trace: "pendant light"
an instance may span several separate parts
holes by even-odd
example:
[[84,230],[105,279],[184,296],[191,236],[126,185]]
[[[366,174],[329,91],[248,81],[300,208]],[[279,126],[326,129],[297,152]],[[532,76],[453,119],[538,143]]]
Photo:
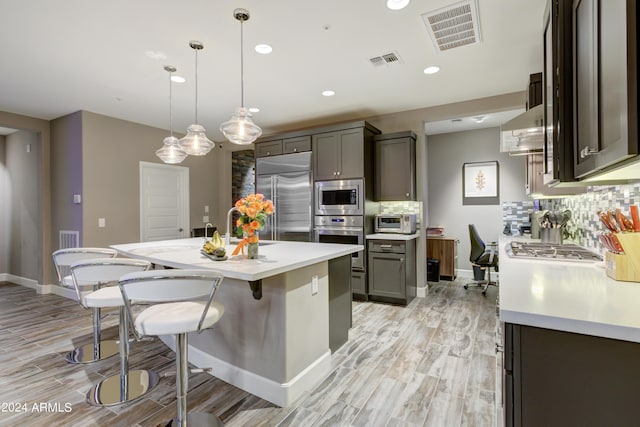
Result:
[[164,68],[169,74],[169,110],[170,136],[163,139],[163,147],[159,149],[155,152],[156,156],[160,158],[164,163],[173,164],[181,163],[187,156],[187,154],[182,148],[177,138],[173,136],[172,129],[172,83],[171,76],[176,70],[176,68],[172,66],[164,66]]
[[198,103],[197,99],[198,93],[198,81],[197,72],[198,68],[197,57],[198,51],[203,49],[203,44],[198,41],[190,41],[189,44],[191,48],[195,50],[195,124],[193,124],[187,128],[187,133],[184,137],[180,139],[180,144],[185,152],[190,155],[197,156],[205,156],[215,145],[212,141],[207,138],[205,134],[205,128],[198,124]]
[[243,66],[243,22],[248,20],[250,16],[247,10],[239,8],[234,11],[234,16],[236,20],[240,21],[241,27],[240,47],[241,57],[240,67],[241,71],[241,105],[232,115],[231,119],[221,124],[220,130],[230,142],[240,145],[248,145],[255,141],[262,133],[262,129],[251,120],[252,114],[244,107]]

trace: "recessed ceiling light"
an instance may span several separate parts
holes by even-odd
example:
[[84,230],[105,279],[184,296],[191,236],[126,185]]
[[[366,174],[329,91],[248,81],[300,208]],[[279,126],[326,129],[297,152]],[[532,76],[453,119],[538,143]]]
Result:
[[437,73],[440,69],[440,67],[436,66],[428,66],[430,67],[426,67],[423,72],[426,74],[433,74]]
[[267,54],[271,53],[273,49],[272,48],[270,45],[266,44],[257,44],[254,49],[258,53],[263,54]]
[[167,56],[164,52],[158,51],[152,51],[150,50],[145,52],[145,55],[150,58],[156,60],[164,60],[168,57]]
[[322,92],[322,95],[328,97],[335,95],[335,92],[332,90],[326,90]]
[[477,123],[481,123],[485,121],[487,117],[488,116],[475,116],[477,117],[473,117],[472,120]]
[[249,110],[249,112],[253,113],[257,113],[261,110],[259,108],[255,107],[250,107]]
[[180,76],[174,75],[171,76],[171,81],[177,83],[183,83],[187,80],[185,78]]
[[409,4],[410,0],[387,0],[387,7],[392,10],[399,10],[404,8]]

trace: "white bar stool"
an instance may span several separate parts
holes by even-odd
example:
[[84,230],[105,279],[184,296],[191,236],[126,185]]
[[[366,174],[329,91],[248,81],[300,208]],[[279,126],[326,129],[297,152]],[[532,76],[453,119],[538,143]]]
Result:
[[[119,286],[104,286],[99,289],[84,296],[83,301],[84,306],[96,310],[109,307],[119,307],[119,334],[120,372],[96,384],[87,392],[86,399],[89,404],[95,406],[112,406],[131,402],[143,396],[157,385],[160,379],[156,372],[145,370],[129,370],[129,321],[126,314]],[[81,261],[71,267],[76,284],[80,285],[98,280],[107,281],[113,284],[117,284],[120,277],[127,274],[149,270],[151,266],[150,262],[141,260],[120,258],[113,259],[98,259]]]
[[[88,247],[86,248],[71,248],[56,250],[52,255],[53,261],[59,281],[60,285],[66,288],[70,288],[76,291],[78,301],[82,306],[82,293],[75,285],[70,269],[73,264],[82,260],[101,258],[113,258],[117,256],[117,251],[109,248],[98,248]],[[70,363],[90,363],[105,359],[118,353],[118,343],[114,340],[100,340],[101,322],[101,314],[99,309],[93,311],[93,343],[79,347],[70,352],[65,356],[65,360]],[[93,290],[98,289],[98,284],[89,286],[93,286]]]
[[[205,413],[197,413],[187,414],[188,370],[188,332],[199,332],[214,325],[224,313],[224,305],[212,300],[223,278],[222,274],[211,270],[170,270],[162,271],[154,270],[145,272],[128,274],[120,278],[119,285],[129,317],[133,322],[134,335],[139,336],[176,335],[176,362],[177,416],[167,425],[184,427],[189,426],[224,426],[216,415]],[[132,304],[142,301],[155,304],[133,317]]]

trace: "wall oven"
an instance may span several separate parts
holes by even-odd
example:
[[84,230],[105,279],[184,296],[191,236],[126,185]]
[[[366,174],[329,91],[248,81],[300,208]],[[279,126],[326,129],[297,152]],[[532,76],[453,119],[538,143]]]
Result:
[[363,215],[364,199],[364,182],[361,178],[354,180],[345,180],[319,181],[315,183],[315,215]]
[[[364,245],[364,231],[363,216],[315,216],[314,241],[318,243],[328,243]],[[352,254],[352,270],[364,271],[364,251],[360,251]]]

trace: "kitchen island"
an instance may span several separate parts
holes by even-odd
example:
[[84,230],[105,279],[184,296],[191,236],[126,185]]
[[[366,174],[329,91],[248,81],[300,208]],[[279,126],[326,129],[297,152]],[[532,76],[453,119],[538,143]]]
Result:
[[501,238],[500,243],[500,274],[499,293],[500,321],[504,322],[503,341],[503,380],[505,426],[568,426],[637,425],[640,418],[640,408],[637,404],[637,392],[640,381],[640,313],[637,306],[640,299],[640,283],[615,281],[606,276],[603,262],[589,263],[570,261],[519,259],[509,257],[506,249],[512,238]]
[[[332,277],[350,277],[351,254],[365,249],[360,245],[260,241],[258,259],[245,259],[241,255],[231,256],[225,261],[214,261],[200,252],[203,242],[202,238],[184,239],[115,245],[111,246],[124,256],[147,260],[159,266],[171,268],[195,268],[214,269],[222,273],[225,278],[215,297],[225,306],[225,313],[215,327],[189,336],[189,362],[199,367],[212,367],[211,374],[244,390],[280,406],[288,406],[304,393],[320,382],[330,372],[330,316],[336,287],[343,290],[337,292],[349,296],[349,305],[338,305],[350,317],[350,284],[330,283]],[[176,348],[172,337],[167,336],[160,338],[172,348]],[[336,266],[347,271],[335,276]],[[225,247],[229,256],[235,245]],[[346,336],[345,331],[339,331],[341,336]],[[344,300],[344,295],[338,295],[338,299]]]

